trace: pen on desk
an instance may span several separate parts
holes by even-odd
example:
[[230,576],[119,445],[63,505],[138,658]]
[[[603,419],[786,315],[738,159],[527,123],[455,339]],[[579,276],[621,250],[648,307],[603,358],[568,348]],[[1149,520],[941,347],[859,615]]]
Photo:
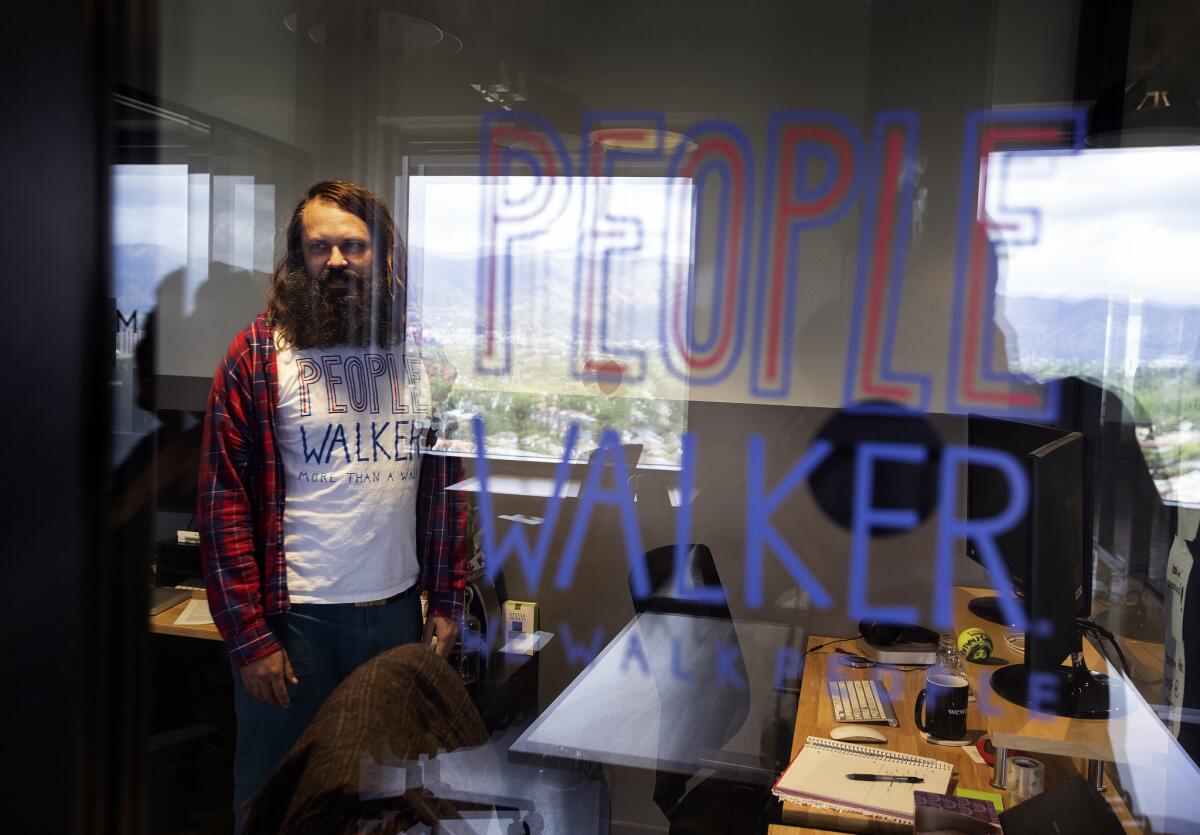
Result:
[[924,783],[923,778],[911,776],[883,775],[860,773],[852,773],[846,775],[847,779],[862,781],[915,783]]

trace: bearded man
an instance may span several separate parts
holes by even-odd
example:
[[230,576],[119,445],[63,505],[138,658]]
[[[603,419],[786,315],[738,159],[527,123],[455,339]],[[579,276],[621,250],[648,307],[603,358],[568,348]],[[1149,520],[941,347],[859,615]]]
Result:
[[[385,204],[370,191],[346,181],[313,184],[294,210],[287,232],[287,254],[274,273],[266,311],[236,336],[214,377],[204,428],[198,514],[209,606],[234,666],[237,745],[235,756],[235,814],[240,832],[244,805],[297,739],[324,700],[355,667],[383,650],[419,639],[443,655],[453,646],[461,614],[467,552],[464,500],[444,487],[463,476],[459,460],[425,451],[437,441],[428,383],[420,359],[405,355],[405,253]],[[429,614],[422,628],[419,593],[427,592]]]

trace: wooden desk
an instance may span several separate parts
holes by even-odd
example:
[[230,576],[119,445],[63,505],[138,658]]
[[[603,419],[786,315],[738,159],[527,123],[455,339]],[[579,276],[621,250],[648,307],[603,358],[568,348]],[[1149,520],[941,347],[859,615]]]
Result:
[[[951,762],[956,772],[949,791],[960,787],[1000,793],[1007,809],[1009,793],[990,786],[993,767],[975,763],[964,749],[934,745],[923,740],[913,720],[914,701],[926,678],[922,670],[903,672],[881,668],[852,669],[837,662],[836,645],[853,651],[856,642],[847,641],[807,655],[791,752],[794,758],[809,736],[827,737],[835,725],[826,683],[831,679],[879,679],[887,689],[900,726],[873,725],[889,738],[885,749]],[[968,663],[966,667],[974,693],[984,695],[969,704],[967,726],[972,731],[990,730],[998,744],[1035,752],[1046,765],[1047,788],[1075,773],[1087,773],[1086,757],[1106,753],[1100,741],[1107,723],[1093,720],[1090,727],[1079,727],[1082,721],[1039,715],[1010,704],[990,691],[990,674],[999,667]],[[784,822],[817,828],[859,832],[911,832],[911,827],[856,814],[820,810],[796,804],[783,803]],[[972,626],[983,626],[997,643],[995,654],[1007,661],[1017,659],[1002,641],[1003,629],[993,624],[984,624],[967,611],[965,602],[987,590],[956,588],[956,630]],[[1113,790],[1104,794],[1128,832],[1139,832],[1127,807]],[[1087,659],[1093,670],[1106,671],[1107,666],[1093,650]],[[809,648],[837,639],[812,635],[807,643]]]
[[[192,625],[176,625],[175,621],[187,606],[190,601],[184,600],[172,607],[150,618],[150,629],[152,633],[219,641],[221,637],[214,624]],[[192,591],[192,599],[206,599],[206,594],[202,591]]]
[[[1153,832],[1175,832],[1182,826],[1193,826],[1197,818],[1195,798],[1200,796],[1200,771],[1133,683],[1124,678],[1118,668],[1108,662],[1089,641],[1083,641],[1084,659],[1090,670],[1106,674],[1120,686],[1125,713],[1106,720],[1071,719],[1023,709],[996,695],[990,685],[990,676],[1000,667],[966,663],[973,687],[985,706],[985,722],[997,749],[1028,751],[1048,765],[1052,758],[1074,758],[1080,771],[1092,778],[1091,767],[1097,767],[1118,773],[1128,805],[1120,803],[1111,787],[1103,793],[1123,821],[1133,812]],[[955,589],[955,630],[973,626],[982,628],[995,638],[994,657],[1010,662],[1019,662],[1023,656],[1010,650],[1001,638],[1006,630],[972,615],[965,605],[972,597],[990,593],[988,589],[960,588]]]

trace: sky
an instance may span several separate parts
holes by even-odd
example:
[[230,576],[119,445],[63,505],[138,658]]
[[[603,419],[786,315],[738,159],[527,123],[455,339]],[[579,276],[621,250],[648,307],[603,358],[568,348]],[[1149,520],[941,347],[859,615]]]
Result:
[[[999,290],[1006,295],[1080,300],[1094,298],[1141,299],[1150,302],[1184,306],[1200,304],[1200,147],[1091,149],[1070,155],[1027,152],[993,154],[988,171],[987,212],[994,219],[1007,218],[1003,206],[1039,206],[1041,219],[1037,243],[1006,246],[1007,259]],[[1008,240],[1011,233],[1001,232],[993,239]]]

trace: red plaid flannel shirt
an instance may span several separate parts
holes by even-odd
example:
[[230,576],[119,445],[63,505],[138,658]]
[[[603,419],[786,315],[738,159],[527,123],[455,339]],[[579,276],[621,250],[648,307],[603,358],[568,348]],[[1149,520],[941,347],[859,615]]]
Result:
[[[272,330],[264,314],[236,336],[214,376],[204,425],[198,503],[201,550],[210,611],[235,663],[242,667],[282,648],[265,618],[289,610],[282,526],[285,502],[285,476],[274,433],[277,392],[276,356]],[[466,501],[462,494],[443,489],[464,476],[459,458],[427,453],[422,458],[416,514],[417,553],[422,567],[421,586],[429,595],[429,614],[461,619],[468,547]]]

